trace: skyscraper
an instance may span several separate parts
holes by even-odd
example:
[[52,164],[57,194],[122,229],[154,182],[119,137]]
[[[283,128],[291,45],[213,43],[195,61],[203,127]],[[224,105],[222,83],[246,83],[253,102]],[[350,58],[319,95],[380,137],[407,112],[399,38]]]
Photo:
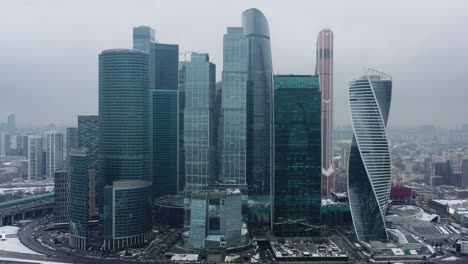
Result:
[[208,54],[196,53],[191,53],[191,61],[186,63],[186,101],[184,115],[184,141],[186,156],[186,181],[185,190],[188,194],[196,190],[204,190],[213,182],[212,168],[214,155],[213,118],[213,112],[215,96],[215,65],[209,62],[209,58]]
[[86,147],[91,162],[95,164],[97,159],[98,151],[98,138],[99,120],[99,116],[90,115],[92,116],[78,116],[78,128],[77,132],[78,142],[78,147]]
[[270,181],[272,165],[271,157],[272,147],[272,110],[273,76],[269,29],[268,22],[262,12],[254,8],[246,10],[242,14],[242,24],[244,36],[246,35],[248,43],[248,66],[247,109],[247,162],[246,166],[247,170],[247,180],[250,190],[255,193],[261,193],[266,194],[270,193]]
[[223,117],[223,144],[221,162],[222,171],[220,175],[220,183],[224,185],[229,185],[246,186],[246,156],[247,124],[247,82],[248,60],[248,44],[246,35],[243,35],[243,27],[228,27],[227,32],[224,36],[223,65],[222,77],[223,81],[222,106],[221,110]]
[[153,188],[153,198],[169,195],[173,195],[177,194],[179,185],[178,168],[179,153],[178,148],[179,141],[178,120],[179,111],[178,110],[178,90],[149,90],[150,137],[151,165]]
[[66,130],[67,145],[66,149],[67,153],[73,148],[77,148],[78,146],[78,128],[76,127],[68,127]]
[[333,32],[329,29],[325,29],[319,32],[317,40],[317,51],[315,75],[318,75],[320,80],[320,87],[322,99],[322,181],[322,197],[326,197],[335,189],[333,160],[333,102]]
[[54,201],[54,222],[68,222],[68,215],[69,211],[68,208],[69,196],[68,198],[69,192],[69,174],[67,170],[57,170],[54,174],[54,195],[55,193]]
[[120,248],[143,243],[151,231],[151,190],[149,166],[148,117],[149,55],[140,51],[124,49],[104,50],[99,56],[99,133],[98,137],[99,147],[98,171],[100,183],[97,190],[98,194],[104,192],[104,197],[98,196],[98,200],[103,198],[103,208],[99,208],[104,229],[104,249],[109,250],[115,250]]
[[179,112],[179,190],[185,190],[185,183],[186,179],[185,174],[185,158],[184,135],[184,122],[185,100],[185,88],[186,62],[182,60],[179,64],[178,90]]
[[43,138],[39,136],[33,136],[33,135],[28,137],[28,180],[34,181],[43,179]]
[[150,54],[150,44],[155,41],[155,31],[151,27],[145,26],[139,26],[133,28],[133,49],[136,50],[141,51],[147,54]]
[[55,171],[63,168],[63,152],[64,148],[63,135],[61,132],[55,131],[47,131],[46,134],[46,178],[53,179]]
[[392,83],[391,77],[383,73],[370,69],[359,79],[350,82],[349,93],[350,109],[354,133],[351,145],[348,172],[348,188],[350,208],[356,235],[359,241],[384,240],[388,238],[384,217],[388,209],[391,184],[391,164],[389,147],[386,132],[386,127],[388,119],[391,101]]
[[150,46],[150,88],[154,89],[173,90],[178,90],[178,79],[179,57],[179,46],[173,44],[151,43]]
[[315,76],[303,75],[275,75],[274,80],[275,91],[274,98],[274,130],[275,162],[272,193],[273,197],[273,229],[280,234],[285,235],[293,233],[303,233],[313,224],[320,224],[321,208],[321,100],[319,78]]
[[13,113],[9,115],[8,114],[8,118],[7,129],[8,133],[12,135],[16,134],[16,125],[15,114]]

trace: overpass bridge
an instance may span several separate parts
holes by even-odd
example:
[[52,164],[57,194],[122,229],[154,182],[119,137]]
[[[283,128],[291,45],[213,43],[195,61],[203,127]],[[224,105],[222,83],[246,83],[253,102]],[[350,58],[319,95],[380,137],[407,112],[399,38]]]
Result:
[[53,211],[54,201],[54,192],[12,201],[0,203],[0,226],[9,225],[15,224],[16,222],[27,219],[33,218],[44,215]]

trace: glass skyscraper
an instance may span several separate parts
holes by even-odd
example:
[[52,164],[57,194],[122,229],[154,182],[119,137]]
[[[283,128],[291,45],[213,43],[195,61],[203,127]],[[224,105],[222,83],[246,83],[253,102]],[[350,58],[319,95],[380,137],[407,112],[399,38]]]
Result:
[[391,182],[391,163],[389,147],[386,132],[386,127],[388,119],[391,101],[392,83],[391,77],[383,73],[373,70],[368,70],[361,78],[350,82],[349,89],[349,101],[354,133],[351,146],[348,166],[348,187],[350,208],[356,235],[359,241],[387,240],[388,238],[384,217],[389,205]]
[[145,26],[139,26],[133,28],[133,49],[136,50],[141,51],[147,54],[150,54],[150,44],[155,41],[155,31],[151,27]]
[[318,76],[305,75],[275,75],[274,80],[275,91],[274,100],[274,130],[275,162],[273,182],[273,210],[272,210],[274,230],[284,235],[302,233],[312,225],[320,224],[321,210],[321,95]]
[[223,87],[222,98],[223,132],[222,157],[221,156],[222,169],[220,177],[220,183],[224,185],[246,185],[246,166],[247,112],[247,94],[248,46],[247,37],[243,33],[243,27],[228,27],[227,32],[224,36],[223,61],[222,83]]
[[39,136],[32,135],[28,137],[28,180],[32,181],[43,180],[43,166],[44,160],[43,162],[44,157],[43,152],[43,138]]
[[[104,224],[104,240],[105,248],[111,250],[142,243],[151,230],[150,207],[144,206],[147,202],[146,191],[151,192],[151,186],[146,187],[149,183],[150,174],[149,170],[150,156],[148,140],[148,119],[149,55],[135,50],[121,49],[103,51],[99,56],[99,151],[98,170],[99,178],[102,182],[98,192],[102,192],[111,188],[111,192],[118,191],[121,187],[132,192],[132,199],[124,195],[125,192],[120,192],[111,199],[104,198],[101,219],[105,219]],[[118,221],[119,217],[139,227],[130,227],[126,224],[122,225],[116,223],[111,230],[107,228],[108,221]],[[116,213],[115,206],[125,205],[127,209]],[[131,222],[131,218],[138,215],[148,217]],[[143,225],[139,221],[147,221]]]
[[190,193],[195,190],[205,190],[213,180],[213,159],[215,158],[213,113],[215,97],[215,65],[209,62],[209,54],[191,53],[191,61],[186,63],[186,88],[186,99],[184,115],[184,142],[186,157],[185,161],[186,163],[186,179],[185,192]]
[[91,115],[92,116],[78,116],[78,147],[83,147],[87,148],[88,154],[92,163],[96,163],[97,156],[98,150],[98,137],[99,121],[99,117]]
[[315,74],[320,78],[320,88],[322,96],[322,197],[329,197],[330,192],[334,191],[335,187],[333,160],[333,78],[333,32],[329,29],[325,29],[319,32],[317,40],[317,54],[316,61],[317,61]]
[[262,12],[254,8],[246,10],[242,14],[242,24],[244,36],[246,35],[248,43],[248,66],[247,109],[247,162],[246,166],[247,170],[247,182],[252,193],[261,194],[269,194],[272,163],[271,159],[272,145],[272,112],[273,76],[269,28],[268,23]]
[[78,128],[76,127],[67,127],[66,130],[66,135],[67,141],[66,146],[67,155],[68,153],[73,148],[77,148],[78,146]]
[[171,90],[178,90],[178,79],[179,57],[179,45],[156,43],[150,43],[150,88],[156,89]]
[[149,90],[150,135],[151,165],[153,188],[153,198],[169,195],[174,195],[178,193],[179,182],[178,171],[178,161],[179,157],[178,146],[179,142],[178,133],[178,90]]

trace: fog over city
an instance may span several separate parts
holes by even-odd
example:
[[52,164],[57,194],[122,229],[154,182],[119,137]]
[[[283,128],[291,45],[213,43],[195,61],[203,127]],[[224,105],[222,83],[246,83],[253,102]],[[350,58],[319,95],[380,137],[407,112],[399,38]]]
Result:
[[317,33],[323,28],[331,28],[334,32],[334,89],[336,126],[350,124],[347,89],[349,81],[362,75],[364,68],[373,68],[393,76],[393,94],[389,127],[428,124],[450,127],[457,127],[468,122],[467,109],[468,36],[467,1],[310,1],[177,1],[115,1],[30,1],[0,2],[0,119],[4,120],[9,113],[16,113],[19,126],[55,123],[75,124],[77,115],[98,114],[98,53],[109,48],[132,48],[132,27],[146,24],[156,29],[157,42],[179,44],[181,52],[190,51],[207,52],[217,67],[217,80],[221,80],[223,37],[228,26],[241,26],[241,11],[253,7],[260,9],[269,20],[274,73],[314,74],[315,68]]

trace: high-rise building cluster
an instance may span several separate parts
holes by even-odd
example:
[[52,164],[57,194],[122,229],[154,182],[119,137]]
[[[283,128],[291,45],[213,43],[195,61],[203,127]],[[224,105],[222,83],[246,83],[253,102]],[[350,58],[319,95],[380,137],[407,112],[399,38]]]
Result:
[[[208,53],[186,52],[182,61],[178,44],[164,44],[157,41],[155,30],[147,26],[133,27],[133,49],[108,49],[99,54],[99,113],[95,116],[78,116],[77,126],[67,128],[66,143],[61,132],[51,131],[46,133],[45,142],[46,178],[55,177],[56,187],[57,221],[69,221],[70,246],[85,250],[92,241],[102,243],[102,249],[112,251],[148,243],[153,233],[152,208],[166,197],[183,208],[184,220],[185,240],[184,246],[191,249],[240,247],[248,244],[248,227],[257,225],[272,229],[274,233],[282,236],[308,234],[323,224],[322,199],[329,198],[344,200],[345,195],[335,193],[336,169],[348,168],[349,201],[356,235],[361,240],[388,239],[384,219],[390,194],[391,168],[386,128],[389,113],[392,83],[388,75],[372,70],[350,83],[349,98],[354,134],[352,144],[344,149],[340,164],[333,162],[333,32],[329,29],[320,30],[317,39],[315,73],[308,75],[274,75],[268,21],[259,9],[248,9],[241,14],[241,26],[228,26],[223,38],[223,60],[221,82],[216,82],[216,68]],[[42,179],[43,139],[39,136],[29,136],[29,179]],[[259,201],[266,210],[245,214],[245,209],[252,200]],[[100,225],[91,225],[96,219]]]

